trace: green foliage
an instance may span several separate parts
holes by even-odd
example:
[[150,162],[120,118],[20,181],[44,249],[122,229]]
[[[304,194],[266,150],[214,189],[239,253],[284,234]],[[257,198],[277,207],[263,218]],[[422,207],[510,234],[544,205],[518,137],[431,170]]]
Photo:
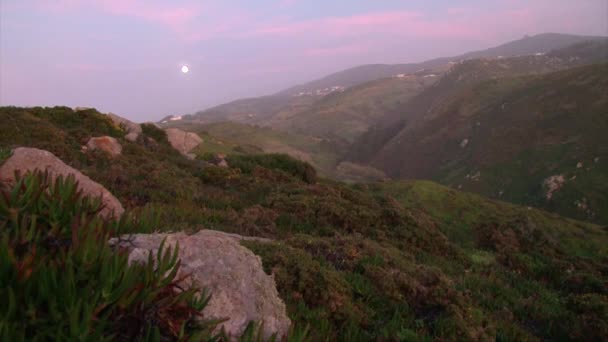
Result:
[[243,173],[250,174],[253,172],[254,168],[258,166],[273,170],[280,170],[301,180],[307,183],[315,183],[317,179],[316,171],[311,165],[305,162],[297,160],[285,154],[258,154],[254,155],[232,155],[228,157],[227,162],[234,168],[239,168]]
[[11,150],[6,148],[1,148],[0,146],[0,164],[1,164],[11,156]]
[[199,312],[207,303],[208,295],[196,296],[196,289],[180,290],[176,277],[179,267],[176,249],[160,247],[155,257],[151,252],[147,263],[128,265],[128,255],[108,245],[109,238],[133,231],[147,231],[146,220],[136,220],[127,216],[117,222],[105,221],[96,215],[101,208],[99,200],[81,196],[73,177],[51,179],[48,174],[34,173],[18,179],[12,188],[5,186],[0,193],[0,296],[7,303],[0,308],[0,336],[7,341],[42,340],[193,340],[210,339],[215,322],[202,320]]
[[141,124],[142,132],[144,135],[153,139],[158,143],[167,145],[169,144],[166,132],[155,125],[151,123],[143,123],[145,124]]

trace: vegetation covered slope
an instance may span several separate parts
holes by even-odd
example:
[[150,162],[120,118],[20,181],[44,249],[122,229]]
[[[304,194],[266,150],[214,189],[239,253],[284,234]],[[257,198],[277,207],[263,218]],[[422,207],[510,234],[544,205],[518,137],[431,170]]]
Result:
[[[440,100],[420,119],[407,125],[386,144],[372,159],[372,164],[399,178],[421,178],[432,179],[468,190],[517,203],[545,208],[572,217],[608,223],[608,197],[607,178],[608,141],[605,133],[608,129],[607,113],[608,107],[608,69],[605,63],[539,76],[501,78],[457,89],[451,96]],[[554,186],[548,179],[553,176],[558,177]]]
[[338,144],[347,145],[366,131],[389,111],[417,95],[436,81],[445,68],[435,70],[429,70],[421,72],[376,80],[352,87],[342,92],[336,92],[328,95],[318,100],[304,110],[296,112],[284,112],[272,117],[266,124],[273,127],[291,132],[316,136],[334,141]]
[[382,148],[399,134],[417,127],[418,122],[425,120],[443,110],[452,98],[466,92],[472,92],[472,88],[485,81],[516,76],[547,73],[608,60],[608,40],[600,40],[594,42],[579,44],[555,51],[545,55],[537,55],[508,58],[491,58],[464,60],[453,64],[451,69],[447,72],[435,83],[410,100],[385,113],[371,128],[357,139],[350,147],[351,152],[347,153],[348,159],[360,162],[370,162]]
[[335,144],[346,145],[365,131],[388,111],[418,94],[437,79],[437,74],[441,74],[446,68],[440,68],[435,71],[431,70],[411,74],[401,78],[391,77],[370,82],[344,90],[335,91],[328,94],[320,95],[314,93],[289,96],[277,95],[233,101],[174,121],[162,121],[166,125],[179,125],[186,128],[189,123],[193,125],[227,121],[265,126],[297,134],[302,134],[330,140]]
[[[145,126],[143,136],[135,143],[126,142],[105,117],[94,111],[73,113],[69,108],[1,108],[0,147],[5,150],[16,145],[42,147],[50,150],[112,191],[134,212],[153,209],[158,213],[162,229],[191,231],[206,228],[275,239],[269,244],[246,242],[247,246],[261,256],[266,270],[275,274],[280,295],[287,303],[289,315],[298,326],[309,326],[310,341],[403,340],[553,340],[574,339],[600,340],[608,337],[608,294],[605,285],[608,280],[608,232],[598,226],[562,218],[545,212],[488,200],[428,182],[388,182],[365,185],[350,185],[316,178],[305,163],[277,155],[236,155],[228,157],[229,168],[214,167],[201,161],[188,161],[167,147],[163,132],[151,126]],[[101,130],[117,135],[123,147],[123,155],[111,160],[97,153],[81,154],[80,143]]]

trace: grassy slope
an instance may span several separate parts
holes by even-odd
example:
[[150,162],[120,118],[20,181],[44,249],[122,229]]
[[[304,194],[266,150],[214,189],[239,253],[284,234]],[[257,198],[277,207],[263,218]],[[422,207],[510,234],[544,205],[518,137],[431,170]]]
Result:
[[267,124],[282,129],[350,143],[365,131],[388,111],[405,102],[433,83],[437,78],[420,75],[412,75],[407,78],[387,78],[369,82],[350,88],[343,92],[331,94],[315,102],[306,110],[298,112],[286,113],[274,116]]
[[[377,158],[389,163],[384,167],[398,177],[433,179],[492,197],[499,197],[512,202],[546,208],[571,217],[608,222],[607,174],[608,142],[604,133],[608,128],[605,115],[608,104],[605,95],[608,90],[608,66],[599,64],[536,77],[502,78],[465,88],[445,100],[426,116],[423,122],[411,126],[396,136]],[[562,189],[556,192],[551,201],[546,198],[547,189],[541,185],[548,176],[564,174],[568,179]],[[464,148],[459,146],[467,138],[470,143]],[[577,163],[582,161],[583,167],[577,170]],[[407,155],[407,160],[397,157]]]
[[344,92],[337,92],[324,96],[311,95],[301,96],[271,96],[234,101],[199,113],[184,120],[204,123],[230,121],[241,123],[268,126],[285,131],[328,139],[343,143],[351,142],[363,132],[388,110],[410,99],[436,80],[436,78],[426,77],[421,74],[402,79],[390,78],[373,81],[348,89]]
[[351,186],[327,180],[312,183],[292,170],[302,170],[301,163],[271,156],[239,159],[243,169],[219,168],[184,159],[166,145],[161,131],[148,126],[139,142],[131,143],[119,138],[124,148],[122,156],[112,161],[99,154],[82,155],[78,148],[89,136],[101,134],[121,135],[106,118],[93,111],[74,113],[69,108],[35,109],[0,108],[0,149],[22,145],[49,149],[113,191],[129,209],[155,208],[166,230],[218,229],[243,234],[274,238],[271,244],[247,243],[248,247],[261,256],[267,271],[274,273],[281,297],[286,301],[290,317],[300,326],[310,325],[310,340],[470,340],[601,339],[608,336],[608,299],[605,285],[608,280],[608,232],[596,226],[562,218],[539,211],[488,200],[429,182],[393,182]]

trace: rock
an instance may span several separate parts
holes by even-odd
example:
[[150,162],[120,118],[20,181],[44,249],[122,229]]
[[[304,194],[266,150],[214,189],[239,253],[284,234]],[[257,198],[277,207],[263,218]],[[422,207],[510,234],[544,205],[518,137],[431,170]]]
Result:
[[551,200],[554,193],[560,189],[563,185],[565,183],[565,179],[564,175],[554,175],[549,177],[544,180],[543,184],[547,189],[547,191],[546,196],[547,200]]
[[212,159],[208,161],[212,164],[216,166],[223,167],[228,167],[228,164],[225,158],[226,158],[226,155],[221,153],[217,153],[219,154],[214,155]]
[[468,144],[469,143],[469,139],[463,139],[460,144],[461,149],[462,148],[465,148]]
[[[268,240],[256,238],[246,238],[239,235],[207,230],[203,230],[190,236],[182,232],[165,234],[138,234],[123,238],[120,246],[129,249],[129,262],[146,262],[150,251],[156,252],[162,240],[166,238],[165,246],[174,246],[179,243],[179,256],[181,260],[180,274],[192,274],[190,282],[209,290],[212,296],[207,306],[202,312],[205,318],[229,318],[222,325],[225,330],[233,339],[241,335],[250,321],[263,322],[264,338],[268,339],[275,332],[280,337],[285,336],[290,328],[291,322],[286,313],[285,305],[278,295],[274,279],[264,272],[261,259],[238,242],[243,239]],[[116,244],[117,240],[110,240],[110,244]]]
[[84,111],[92,109],[91,107],[76,107],[72,110],[74,110],[74,112]]
[[112,113],[106,114],[111,118],[115,125],[120,127],[126,132],[125,139],[134,143],[142,132],[141,126],[117,115]]
[[102,151],[106,153],[112,157],[116,157],[121,154],[122,150],[122,146],[120,144],[115,138],[107,136],[103,136],[101,137],[94,137],[90,138],[86,145],[86,151],[93,151],[98,150]]
[[120,202],[105,188],[77,170],[69,166],[54,155],[47,151],[34,148],[21,147],[13,150],[12,156],[5,161],[0,167],[0,181],[10,183],[14,183],[15,171],[19,170],[21,174],[38,169],[42,171],[48,171],[54,177],[60,175],[65,176],[73,174],[83,194],[97,198],[101,197],[103,208],[99,214],[103,217],[108,218],[112,216],[119,217],[125,212]]
[[187,154],[204,141],[196,134],[191,132],[187,132],[176,128],[169,128],[164,131],[167,133],[167,137],[171,145],[182,154],[188,158],[193,159],[192,157]]

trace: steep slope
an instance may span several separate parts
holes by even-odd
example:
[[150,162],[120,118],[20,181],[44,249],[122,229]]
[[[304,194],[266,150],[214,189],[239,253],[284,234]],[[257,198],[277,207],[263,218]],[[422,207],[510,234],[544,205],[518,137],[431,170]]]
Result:
[[[468,190],[518,203],[546,208],[568,216],[608,223],[608,169],[605,162],[608,157],[607,122],[608,104],[608,64],[599,64],[545,75],[495,79],[453,91],[447,98],[438,98],[425,114],[408,124],[397,134],[372,158],[371,163],[396,177],[433,179]],[[552,186],[552,175],[557,183]]]
[[[434,84],[407,102],[385,113],[370,129],[355,140],[347,154],[348,159],[363,163],[370,162],[379,151],[400,132],[414,129],[419,121],[423,121],[434,115],[454,97],[466,92],[471,92],[473,87],[483,81],[505,77],[511,77],[519,75],[540,74],[588,64],[603,60],[608,60],[608,40],[601,40],[588,44],[579,44],[544,55],[525,56],[510,58],[486,58],[461,61],[457,63]],[[392,168],[392,164],[385,167]]]
[[447,67],[410,74],[399,74],[393,77],[372,81],[352,87],[342,92],[337,92],[326,96],[316,101],[307,109],[297,112],[280,113],[274,116],[266,124],[283,130],[308,134],[348,144],[365,132],[382,117],[389,111],[417,95],[436,81]]
[[[67,162],[115,193],[127,208],[138,214],[146,212],[155,214],[154,226],[165,230],[195,232],[205,228],[273,239],[265,242],[248,241],[242,243],[261,257],[266,273],[272,273],[291,320],[302,329],[309,326],[307,338],[298,340],[324,341],[421,340],[603,340],[608,334],[607,299],[608,231],[595,225],[567,219],[538,210],[488,200],[429,182],[387,182],[365,185],[350,185],[317,178],[308,165],[285,156],[269,155],[241,155],[228,157],[230,167],[224,168],[186,159],[169,146],[163,131],[145,124],[141,136],[134,142],[128,141],[108,117],[93,110],[76,112],[64,107],[51,108],[0,108],[0,159],[13,146],[34,146],[53,150]],[[113,135],[123,146],[123,154],[111,160],[102,154],[80,152],[82,141],[99,134]],[[137,225],[124,222],[131,230],[150,225],[146,215],[137,215]]]

